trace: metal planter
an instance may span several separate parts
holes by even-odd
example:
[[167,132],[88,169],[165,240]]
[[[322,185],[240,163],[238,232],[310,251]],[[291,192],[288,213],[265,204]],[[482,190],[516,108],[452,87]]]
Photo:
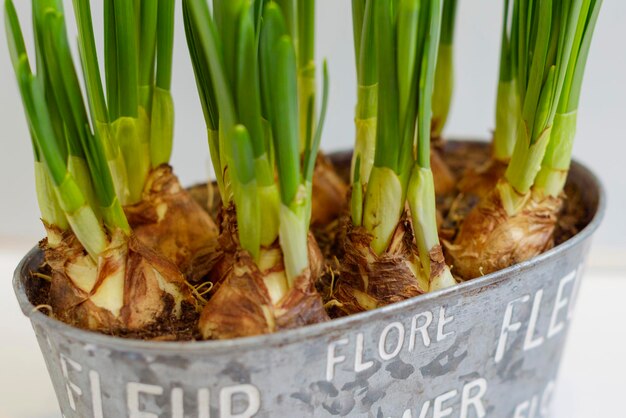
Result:
[[604,211],[605,199],[596,177],[580,164],[573,164],[569,180],[581,190],[583,203],[592,217],[587,227],[569,241],[529,261],[446,290],[430,294],[370,312],[286,332],[237,340],[180,343],[136,341],[111,337],[72,328],[35,310],[26,295],[30,274],[39,265],[42,253],[33,249],[15,270],[14,287],[23,312],[31,319],[65,418],[231,418],[264,417],[323,417],[342,416],[388,418],[500,417],[521,418],[548,417],[557,373],[593,232],[597,229]]

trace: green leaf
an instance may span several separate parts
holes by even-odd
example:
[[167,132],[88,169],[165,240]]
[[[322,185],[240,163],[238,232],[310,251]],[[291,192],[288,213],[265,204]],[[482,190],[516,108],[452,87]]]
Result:
[[265,73],[269,75],[268,85],[270,97],[270,121],[272,128],[280,188],[282,202],[287,206],[291,205],[295,198],[301,180],[299,160],[299,138],[297,102],[296,59],[292,39],[284,34],[276,43],[269,48],[272,53],[273,60],[269,62],[265,61]]
[[59,147],[65,158],[68,154],[66,139],[66,132],[61,115],[59,110],[59,106],[50,87],[52,83],[45,57],[44,48],[45,30],[44,26],[46,13],[50,12],[63,13],[63,6],[61,0],[32,0],[33,25],[35,33],[36,69],[38,77],[41,81],[52,125],[55,132]]
[[142,0],[140,9],[139,32],[138,85],[142,88],[152,89],[154,77],[154,68],[156,53],[157,37],[157,33],[162,37],[161,32],[167,31],[167,25],[162,26],[157,24],[159,16],[160,10],[165,7],[169,0]]
[[298,68],[304,68],[308,66],[310,62],[315,60],[315,26],[316,22],[315,15],[316,9],[315,4],[315,0],[298,0],[297,6],[298,20]]
[[405,121],[412,116],[407,114],[411,93],[415,91],[416,67],[416,54],[418,50],[418,29],[420,6],[420,0],[400,0],[399,6],[397,26],[397,71],[400,109],[400,126],[405,126]]
[[107,124],[109,120],[99,66],[91,17],[90,1],[73,0],[74,10],[77,22],[79,48],[87,93],[94,127],[97,123]]
[[191,19],[189,7],[189,2],[186,0],[183,3],[183,15],[186,38],[191,59],[197,86],[206,123],[209,130],[217,131],[219,124],[219,116],[218,107],[212,83],[208,59],[205,55],[199,38],[197,33],[194,29],[194,24]]
[[153,93],[150,136],[150,151],[151,153],[150,158],[153,169],[162,164],[168,164],[172,153],[174,129],[174,106],[171,94],[168,90],[164,90],[157,86]]
[[532,61],[529,70],[528,89],[527,87],[522,110],[524,119],[530,127],[534,126],[535,112],[544,82],[544,71],[546,67],[548,48],[549,48],[552,22],[552,3],[548,1],[543,0],[539,2],[540,9],[538,25],[536,27],[536,40],[532,49]]
[[84,128],[89,122],[78,79],[68,43],[63,15],[50,9],[44,16],[43,27],[43,51],[47,65],[50,84],[47,89],[54,94],[60,115],[67,131],[66,139],[69,146],[70,154],[80,157],[84,157]]
[[396,29],[392,7],[392,0],[380,0],[375,7],[375,19],[377,31],[377,43],[379,78],[379,98],[375,167],[386,167],[397,173],[398,164],[400,136],[399,119],[399,89],[397,76]]
[[[35,79],[26,66],[26,61],[22,61],[24,62],[17,71],[18,81],[27,116],[30,121],[31,130],[34,134],[35,142],[49,171],[50,177],[56,186],[60,185],[64,182],[67,175],[67,168],[61,151],[59,148],[48,112],[42,85],[40,80]],[[80,206],[83,202],[77,202],[76,206]]]
[[232,154],[234,169],[234,174],[240,183],[245,185],[255,180],[254,157],[251,139],[245,126],[241,125],[236,125],[233,132],[232,145]]
[[217,33],[222,44],[223,60],[226,77],[229,88],[235,89],[236,75],[236,68],[237,36],[239,29],[239,21],[244,4],[248,1],[240,0],[214,0],[214,6],[213,13],[217,26]]
[[156,86],[161,89],[170,91],[172,75],[172,68],[174,33],[174,10],[175,4],[174,0],[159,0],[158,11],[157,53]]
[[[279,7],[283,17],[286,24],[287,32],[292,40],[297,43],[298,36],[299,32],[298,10],[303,1],[309,1],[307,0],[273,0]],[[299,52],[297,50],[297,55]]]
[[367,0],[352,0],[352,13],[353,35],[355,56],[356,60],[355,61],[358,68],[359,65],[361,51],[360,53],[361,42],[365,17],[365,12]]
[[596,24],[602,4],[602,0],[586,0],[585,4],[586,8],[586,13],[581,13],[580,21],[584,27],[582,37],[578,37],[574,45],[580,45],[577,54],[573,55],[569,65],[570,66],[568,76],[566,80],[564,88],[565,92],[562,96],[560,105],[561,109],[561,113],[571,112],[577,109],[579,101],[583,78],[592,39]]
[[[5,26],[7,39],[11,61],[15,72],[17,73],[21,66],[30,73],[31,72],[29,64],[21,26],[12,0],[5,0]],[[24,57],[26,59],[25,64],[23,61]]]
[[115,23],[117,58],[118,98],[120,106],[120,116],[133,117],[138,117],[138,62],[136,29],[136,18],[132,3],[127,0],[113,0],[115,17]]
[[258,54],[257,42],[255,38],[254,22],[251,8],[247,6],[242,9],[238,34],[237,51],[237,72],[236,85],[237,109],[240,122],[247,127],[252,142],[255,158],[259,157],[266,153],[264,133],[262,123]]
[[374,18],[375,0],[366,0],[364,15],[363,20],[363,25],[357,65],[357,76],[360,86],[366,86],[375,85],[378,81],[378,65],[376,33],[376,26]]
[[107,100],[110,120],[114,122],[120,115],[120,83],[118,71],[118,57],[116,23],[114,0],[104,0],[104,41],[105,63],[105,72]]
[[310,143],[308,141],[304,159],[305,163],[303,171],[305,181],[311,184],[316,160],[319,149],[328,106],[329,90],[329,76],[327,63],[324,60],[323,69],[323,91],[321,112],[315,130],[315,134]]
[[271,2],[266,5],[263,16],[263,22],[260,40],[260,61],[261,85],[263,112],[265,119],[272,120],[271,110],[272,106],[271,101],[271,92],[270,79],[272,75],[270,71],[272,67],[272,62],[275,58],[273,54],[273,50],[278,41],[283,35],[287,34],[287,30],[285,24],[281,11],[277,4]]
[[432,112],[432,100],[438,51],[440,38],[442,13],[441,4],[441,0],[432,0],[429,4],[429,8],[427,17],[428,21],[428,32],[425,39],[424,51],[422,57],[419,85],[418,126],[418,163],[421,168],[430,168],[430,143]]
[[[449,45],[453,44],[454,41],[455,25],[458,0],[443,0],[443,10],[441,32],[441,43],[444,44]],[[504,1],[508,3],[508,0]]]
[[223,61],[221,49],[213,21],[211,18],[208,7],[204,0],[183,0],[189,4],[190,23],[194,34],[198,41],[198,46],[202,51],[207,60],[216,99],[219,108],[220,122],[223,126],[224,131],[229,136],[237,122],[233,100],[227,79],[225,68]]

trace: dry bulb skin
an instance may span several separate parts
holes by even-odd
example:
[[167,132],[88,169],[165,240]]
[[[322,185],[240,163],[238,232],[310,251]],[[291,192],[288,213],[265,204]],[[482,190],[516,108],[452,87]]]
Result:
[[217,244],[218,229],[214,221],[209,215],[180,184],[169,165],[163,164],[152,171],[147,179],[141,202],[125,208],[125,212],[136,237],[145,245],[156,250],[175,264],[185,275],[190,281],[195,282],[207,275],[210,264],[206,264],[206,256],[214,252]]
[[335,221],[342,212],[346,210],[348,191],[348,184],[341,178],[328,158],[319,152],[317,158],[313,176],[312,189],[312,200],[311,223],[312,227],[323,227]]
[[507,162],[493,158],[477,167],[473,166],[469,166],[460,180],[457,185],[458,192],[446,210],[445,218],[439,228],[441,237],[446,240],[453,241],[461,225],[473,208],[478,204],[481,199],[489,194],[496,186],[498,182],[503,176],[507,166]]
[[441,154],[437,146],[431,147],[430,162],[433,173],[433,177],[435,182],[435,191],[438,196],[449,194],[455,190],[457,181],[453,173]]
[[458,183],[458,188],[461,193],[466,194],[472,194],[478,197],[482,197],[485,196],[495,188],[499,180],[503,177],[509,162],[492,158],[482,165],[478,167],[469,167],[462,178]]
[[223,215],[223,230],[220,235],[221,257],[211,274],[215,291],[203,310],[198,325],[202,337],[206,339],[226,339],[265,334],[329,320],[321,299],[315,288],[315,282],[321,274],[323,266],[323,258],[313,235],[309,234],[308,243],[309,269],[295,279],[292,288],[287,287],[282,252],[277,241],[270,246],[261,248],[258,263],[247,252],[239,247],[234,210],[232,206]]
[[55,317],[73,326],[111,334],[140,332],[156,325],[162,326],[178,323],[185,309],[195,309],[196,305],[183,276],[174,264],[146,246],[133,235],[127,237],[119,231],[113,234],[110,245],[95,261],[87,254],[72,232],[63,234],[54,227],[47,227],[49,236],[60,236],[59,244],[52,248],[46,239],[39,244],[45,252],[45,258],[52,271],[49,304]]
[[[408,215],[405,213],[395,230],[388,248],[382,255],[377,255],[371,247],[372,236],[365,228],[349,225],[344,244],[344,255],[341,265],[340,275],[331,291],[328,304],[334,316],[344,316],[380,307],[428,292],[429,284],[420,273],[419,257]],[[440,256],[434,256],[439,262],[445,263],[439,247]]]
[[498,189],[493,189],[466,217],[453,244],[447,244],[447,251],[452,260],[452,271],[455,275],[467,280],[491,273],[529,259],[551,248],[553,244],[553,235],[564,198],[545,197],[532,192],[523,208],[513,215],[509,215],[503,206]]

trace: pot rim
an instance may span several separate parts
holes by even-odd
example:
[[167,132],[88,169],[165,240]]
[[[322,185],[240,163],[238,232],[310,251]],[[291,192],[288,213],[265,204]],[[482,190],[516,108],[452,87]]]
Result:
[[[169,354],[196,354],[208,351],[214,353],[231,351],[235,348],[239,351],[254,349],[260,346],[278,347],[315,338],[326,337],[352,329],[357,329],[363,323],[369,322],[375,318],[381,320],[409,307],[447,296],[454,296],[469,291],[480,292],[501,282],[522,273],[589,238],[597,229],[605,215],[606,205],[606,193],[604,187],[593,171],[574,159],[571,167],[593,183],[597,190],[598,198],[596,210],[588,224],[574,236],[557,246],[531,259],[490,274],[461,283],[453,287],[432,292],[369,311],[331,320],[326,322],[268,334],[224,340],[170,342],[130,339],[107,335],[74,327],[42,313],[31,304],[27,297],[21,277],[27,270],[32,260],[40,251],[37,245],[26,254],[14,271],[13,286],[21,308],[25,316],[69,338],[88,340],[92,344],[118,350],[155,352]],[[477,141],[450,141],[454,142],[479,142]]]

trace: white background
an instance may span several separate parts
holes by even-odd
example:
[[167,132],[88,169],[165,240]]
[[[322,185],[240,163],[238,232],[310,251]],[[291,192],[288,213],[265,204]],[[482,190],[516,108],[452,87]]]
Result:
[[[572,343],[567,354],[555,416],[565,418],[621,415],[617,411],[618,398],[609,396],[611,391],[624,384],[620,376],[626,372],[626,362],[616,349],[626,341],[624,327],[609,322],[626,315],[621,296],[626,294],[626,223],[623,218],[626,205],[626,44],[626,0],[605,0],[589,58],[578,121],[578,132],[574,155],[597,173],[606,187],[609,198],[607,217],[595,239],[589,273],[581,295],[580,311],[572,333]],[[18,314],[10,286],[10,272],[20,255],[43,235],[36,204],[29,137],[6,46],[5,31],[0,30],[0,134],[3,149],[0,155],[0,253],[2,257],[0,293],[0,418],[46,418],[56,416],[53,397],[27,322]],[[455,56],[457,64],[455,96],[446,134],[451,137],[489,138],[493,126],[499,47],[502,0],[460,0]],[[318,0],[318,58],[328,58],[331,77],[331,100],[322,146],[326,150],[349,148],[354,141],[353,110],[355,99],[355,85],[349,0]],[[172,161],[177,173],[185,184],[205,181],[210,171],[204,123],[186,47],[180,13],[178,9],[175,47],[173,92],[176,109],[176,139]],[[32,34],[28,0],[14,0],[30,47]],[[101,0],[93,0],[93,11],[101,10]],[[71,35],[75,33],[73,16],[68,17]],[[588,357],[598,358],[600,362],[589,367]],[[95,29],[97,37],[102,33],[98,16]],[[67,11],[71,10],[71,1],[65,0]]]

